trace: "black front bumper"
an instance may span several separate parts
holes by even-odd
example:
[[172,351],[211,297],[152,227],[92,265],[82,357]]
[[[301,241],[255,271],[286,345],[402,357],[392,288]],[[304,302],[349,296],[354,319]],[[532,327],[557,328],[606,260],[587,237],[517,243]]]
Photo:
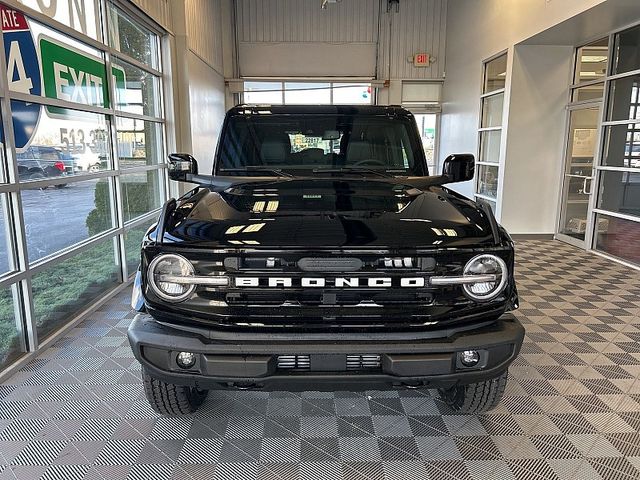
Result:
[[[169,383],[196,386],[206,389],[235,388],[261,388],[267,390],[330,390],[339,389],[356,390],[373,389],[388,384],[437,388],[472,383],[496,377],[505,371],[518,354],[524,338],[524,328],[512,314],[505,314],[497,320],[472,327],[468,326],[420,334],[413,333],[373,334],[332,335],[312,334],[271,335],[267,333],[235,336],[227,333],[218,337],[210,330],[185,330],[157,322],[149,314],[138,314],[127,332],[134,354],[150,375]],[[356,354],[380,355],[380,366],[349,371],[344,367],[347,356]],[[309,355],[310,366],[303,370],[278,368],[278,357],[282,355]],[[467,350],[480,351],[480,361],[475,367],[465,367],[460,361],[458,353]],[[177,354],[184,351],[196,353],[196,363],[189,369],[180,368],[176,361]]]

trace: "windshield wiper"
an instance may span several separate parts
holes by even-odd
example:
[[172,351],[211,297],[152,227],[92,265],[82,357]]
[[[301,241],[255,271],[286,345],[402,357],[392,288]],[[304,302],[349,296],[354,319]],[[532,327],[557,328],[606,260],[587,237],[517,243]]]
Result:
[[247,167],[233,168],[223,168],[219,169],[219,172],[241,172],[245,173],[250,172],[270,172],[276,174],[277,176],[291,178],[294,176],[279,169],[261,166],[245,166]]
[[390,175],[387,171],[383,171],[369,168],[353,167],[343,167],[339,168],[318,168],[311,171],[314,173],[368,173],[372,174],[386,178],[390,178],[394,175]]

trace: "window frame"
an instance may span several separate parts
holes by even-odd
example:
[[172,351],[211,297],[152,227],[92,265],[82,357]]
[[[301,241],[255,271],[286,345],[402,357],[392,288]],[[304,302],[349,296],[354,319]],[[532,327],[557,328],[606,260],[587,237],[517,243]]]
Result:
[[[481,89],[479,97],[476,162],[476,172],[474,180],[473,195],[475,200],[488,201],[499,222],[501,214],[501,203],[506,139],[504,133],[507,122],[506,110],[507,108],[511,58],[513,53],[508,50],[504,50],[486,59],[482,63]],[[505,56],[506,71],[505,76],[505,87],[486,91],[486,83],[488,71],[488,65],[492,62]],[[498,156],[495,162],[481,161],[482,145],[482,139],[485,132],[500,132]],[[502,113],[500,125],[484,126],[484,112],[486,100],[502,96]],[[496,185],[496,197],[480,192],[480,178],[479,171],[481,166],[493,167],[497,169]]]
[[[0,184],[0,194],[6,197],[7,210],[2,219],[9,226],[7,252],[13,267],[9,272],[0,272],[0,288],[11,288],[14,292],[14,303],[20,299],[16,307],[16,320],[22,327],[24,348],[19,359],[0,373],[0,377],[10,374],[17,365],[34,354],[39,348],[48,345],[81,317],[85,310],[74,313],[64,325],[56,326],[46,338],[39,338],[37,333],[32,284],[33,276],[84,252],[102,242],[114,241],[115,262],[119,271],[119,281],[113,292],[118,291],[132,279],[135,272],[128,271],[125,247],[125,236],[128,231],[154,221],[162,207],[156,208],[124,223],[121,175],[126,174],[143,173],[154,170],[158,171],[158,192],[161,202],[168,198],[169,184],[165,159],[169,141],[173,143],[173,134],[167,130],[166,113],[172,111],[167,102],[171,97],[171,88],[164,73],[164,65],[170,65],[170,55],[166,31],[127,2],[119,0],[97,0],[97,40],[14,0],[1,0],[6,6],[24,14],[27,18],[70,38],[98,50],[103,57],[106,72],[111,72],[113,59],[127,62],[159,79],[158,115],[144,115],[119,110],[115,103],[115,87],[112,75],[106,75],[110,101],[108,107],[85,105],[69,101],[9,91],[6,75],[0,75],[0,105],[5,136],[5,159],[2,163],[3,180]],[[20,181],[13,128],[11,100],[27,101],[45,106],[59,107],[105,115],[110,154],[110,169],[31,181]],[[33,262],[29,262],[21,191],[104,178],[109,178],[108,194],[113,216],[111,228],[54,252]],[[158,164],[122,168],[119,162],[116,121],[118,117],[143,120],[160,125],[161,139],[153,142],[152,149],[160,148]],[[116,8],[133,22],[141,25],[155,35],[153,47],[158,60],[156,69],[112,47],[109,37],[109,8]],[[4,54],[0,59],[0,70],[7,72],[7,64]],[[97,304],[113,293],[106,292],[92,303]],[[4,36],[0,30],[0,47],[4,48]]]

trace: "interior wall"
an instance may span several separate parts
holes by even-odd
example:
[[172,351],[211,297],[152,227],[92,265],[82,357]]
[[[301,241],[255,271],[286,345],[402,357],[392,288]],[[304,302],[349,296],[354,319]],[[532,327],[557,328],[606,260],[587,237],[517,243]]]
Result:
[[[232,72],[234,68],[233,48],[229,48],[233,38],[233,30],[224,26],[229,24],[232,0],[173,0],[172,5],[172,17],[174,24],[175,64],[172,69],[174,76],[173,88],[176,134],[176,149],[181,152],[191,153],[198,161],[200,173],[211,172],[214,153],[226,109],[225,71]],[[181,183],[179,187],[179,194],[190,189],[189,185]]]
[[[239,72],[242,77],[368,77],[382,79],[441,79],[444,72],[446,0],[403,0],[388,8],[388,0],[347,0],[329,4],[322,10],[320,0],[236,0],[238,34]],[[429,53],[433,61],[428,67],[414,67],[412,60],[415,53]]]
[[172,7],[169,0],[130,0],[147,15],[163,27],[170,31],[173,30],[173,26]]
[[225,83],[222,74],[214,70],[199,57],[190,51],[187,59],[189,75],[189,96],[191,127],[191,152],[198,161],[199,171],[206,174],[212,171],[214,153],[225,113]]
[[[483,60],[507,50],[513,56],[514,45],[540,32],[592,8],[606,0],[456,0],[448,3],[446,35],[446,62],[439,155],[441,160],[450,153],[467,152],[478,154],[478,128]],[[473,182],[465,182],[451,187],[464,195],[472,196],[474,190]],[[515,182],[531,182],[530,178],[521,179],[505,177],[503,185]],[[508,109],[509,95],[509,82],[505,99]],[[511,127],[503,131],[503,135],[512,135]]]
[[566,108],[574,48],[569,46],[547,46],[521,45],[515,47],[511,76],[511,87],[507,137],[502,198],[501,223],[512,233],[518,234],[533,233],[554,233],[557,219],[558,205],[561,187],[567,113]]

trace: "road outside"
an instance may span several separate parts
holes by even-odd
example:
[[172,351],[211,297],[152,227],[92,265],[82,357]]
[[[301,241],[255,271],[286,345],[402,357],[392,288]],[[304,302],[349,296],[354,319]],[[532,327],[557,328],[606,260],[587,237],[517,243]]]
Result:
[[27,190],[22,192],[22,199],[29,259],[32,262],[89,237],[86,221],[88,215],[95,207],[95,189],[99,179],[75,183],[71,183],[64,188],[54,188]]

